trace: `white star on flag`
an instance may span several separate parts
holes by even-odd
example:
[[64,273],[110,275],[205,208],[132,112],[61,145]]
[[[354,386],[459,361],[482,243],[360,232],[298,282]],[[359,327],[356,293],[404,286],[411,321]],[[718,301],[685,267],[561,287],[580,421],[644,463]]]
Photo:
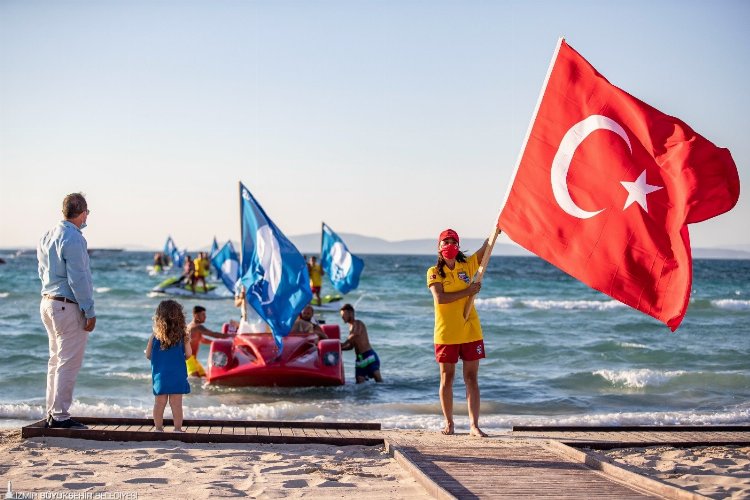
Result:
[[632,203],[637,202],[642,207],[645,212],[648,212],[646,196],[655,191],[662,189],[662,186],[656,186],[647,184],[646,179],[646,170],[644,170],[636,180],[635,182],[620,181],[621,183],[628,192],[628,196],[624,206],[623,210],[627,209]]

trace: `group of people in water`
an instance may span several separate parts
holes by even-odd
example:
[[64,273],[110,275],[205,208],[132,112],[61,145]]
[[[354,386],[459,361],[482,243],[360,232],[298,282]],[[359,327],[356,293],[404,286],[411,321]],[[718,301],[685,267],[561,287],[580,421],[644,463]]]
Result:
[[[183,272],[174,284],[179,284],[185,282],[186,286],[194,293],[198,290],[206,293],[210,290],[205,280],[210,274],[210,258],[207,253],[201,251],[194,260],[190,255],[185,255],[185,261],[183,265]],[[171,261],[168,255],[162,252],[158,252],[154,254],[152,269],[155,273],[159,273],[171,265]],[[198,282],[202,283],[202,288],[197,288]]]
[[[41,288],[40,316],[48,334],[49,354],[46,399],[46,425],[55,428],[87,428],[71,417],[69,411],[76,379],[82,364],[88,337],[96,325],[92,278],[86,240],[81,234],[90,213],[83,193],[72,193],[63,200],[62,212],[64,219],[44,234],[37,247],[38,266]],[[427,286],[432,293],[434,305],[434,349],[440,375],[439,397],[445,422],[442,432],[447,435],[455,433],[453,414],[453,387],[456,365],[461,359],[470,421],[470,436],[487,436],[479,427],[480,395],[478,382],[479,360],[485,357],[482,329],[474,306],[470,306],[468,316],[464,319],[464,309],[468,301],[481,290],[481,283],[473,280],[488,247],[487,241],[470,257],[460,250],[458,233],[450,228],[439,234],[437,245],[437,264],[427,270]],[[190,392],[189,375],[202,376],[206,373],[197,358],[200,343],[210,343],[212,338],[228,338],[231,334],[212,331],[205,327],[206,309],[201,306],[193,307],[193,320],[188,324],[181,304],[174,300],[164,300],[157,306],[153,319],[152,333],[147,343],[145,354],[151,360],[153,393],[155,397],[153,413],[155,430],[163,431],[163,415],[167,404],[171,406],[175,431],[182,432],[182,396]],[[346,303],[339,311],[341,318],[349,327],[348,337],[341,345],[342,350],[355,350],[355,376],[357,384],[372,379],[382,383],[379,355],[372,349],[365,323],[355,318],[354,306]],[[319,340],[326,337],[320,326],[315,323],[313,305],[307,305],[300,313],[294,324],[293,330],[317,335]],[[202,252],[191,266],[186,264],[183,279],[206,281],[208,257]],[[312,256],[308,264],[315,302],[321,304],[322,271]],[[244,306],[244,288],[240,287],[238,302]]]

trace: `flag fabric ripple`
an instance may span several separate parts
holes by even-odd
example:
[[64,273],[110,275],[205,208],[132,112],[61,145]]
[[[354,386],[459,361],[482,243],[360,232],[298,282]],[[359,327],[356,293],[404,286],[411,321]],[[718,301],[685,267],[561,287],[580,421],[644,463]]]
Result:
[[217,271],[218,275],[227,288],[231,293],[235,293],[235,284],[239,278],[240,266],[239,257],[231,241],[227,241],[220,249],[215,252],[211,258],[211,263]]
[[323,223],[322,228],[321,263],[322,268],[329,278],[332,284],[337,291],[344,294],[358,287],[360,276],[364,267],[363,260],[352,254],[343,241],[330,227]]
[[684,318],[690,297],[692,278],[692,261],[687,224],[702,221],[729,211],[739,198],[739,179],[737,168],[728,150],[716,146],[678,119],[665,114],[609,83],[594,67],[561,39],[555,54],[511,182],[497,224],[512,240],[588,285],[667,324],[674,332]]
[[240,183],[241,233],[241,270],[240,279],[246,290],[247,301],[271,328],[278,347],[281,348],[282,338],[288,334],[295,320],[303,307],[309,303],[312,297],[307,266],[304,258],[297,249],[284,235],[267,215],[246,187]]

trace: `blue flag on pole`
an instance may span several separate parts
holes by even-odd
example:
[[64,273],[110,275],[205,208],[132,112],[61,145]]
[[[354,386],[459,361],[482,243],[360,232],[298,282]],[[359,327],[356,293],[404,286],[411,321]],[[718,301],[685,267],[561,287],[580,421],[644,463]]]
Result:
[[360,276],[364,267],[364,261],[352,254],[342,240],[330,227],[323,223],[322,230],[321,267],[328,276],[335,289],[340,293],[344,294],[357,288]]
[[281,350],[281,339],[288,334],[301,309],[310,302],[312,295],[309,283],[309,275],[304,257],[273,223],[245,186],[240,183],[241,231],[241,270],[240,279],[246,290],[247,301],[271,328],[277,345]]
[[179,251],[174,242],[171,236],[168,236],[164,246],[163,253],[171,258],[173,267],[181,267],[183,266],[186,253],[185,251]]
[[211,263],[218,272],[218,276],[229,290],[230,292],[234,293],[236,283],[239,278],[240,268],[240,264],[238,255],[234,248],[232,243],[229,241],[223,245],[221,249],[213,253],[211,259]]
[[[212,243],[209,253],[209,259],[212,265],[213,265],[213,257],[215,256],[219,249],[216,237],[214,237]],[[221,269],[217,267],[214,264],[214,268],[216,272],[216,277],[219,278],[221,277]]]

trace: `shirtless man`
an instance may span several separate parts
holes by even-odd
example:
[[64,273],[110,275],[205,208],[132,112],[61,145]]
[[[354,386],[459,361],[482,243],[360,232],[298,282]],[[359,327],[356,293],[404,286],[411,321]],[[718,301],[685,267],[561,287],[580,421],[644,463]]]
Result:
[[313,321],[314,311],[312,305],[307,305],[302,310],[292,327],[291,331],[295,332],[314,333],[318,336],[318,340],[327,339],[327,336],[317,322]]
[[186,360],[188,375],[193,376],[204,377],[206,374],[205,370],[197,359],[197,354],[201,343],[210,344],[211,340],[203,337],[220,338],[228,338],[232,335],[212,331],[202,325],[206,320],[206,309],[200,305],[196,305],[193,309],[193,319],[187,326],[187,330],[190,337],[190,341],[193,355]]
[[352,304],[346,304],[340,308],[341,319],[349,325],[349,335],[346,341],[341,344],[342,350],[349,350],[354,349],[356,354],[355,369],[355,376],[357,384],[365,382],[368,378],[372,378],[377,382],[382,382],[382,378],[380,372],[380,361],[376,353],[372,348],[370,344],[366,326],[362,321],[355,319],[355,312]]

